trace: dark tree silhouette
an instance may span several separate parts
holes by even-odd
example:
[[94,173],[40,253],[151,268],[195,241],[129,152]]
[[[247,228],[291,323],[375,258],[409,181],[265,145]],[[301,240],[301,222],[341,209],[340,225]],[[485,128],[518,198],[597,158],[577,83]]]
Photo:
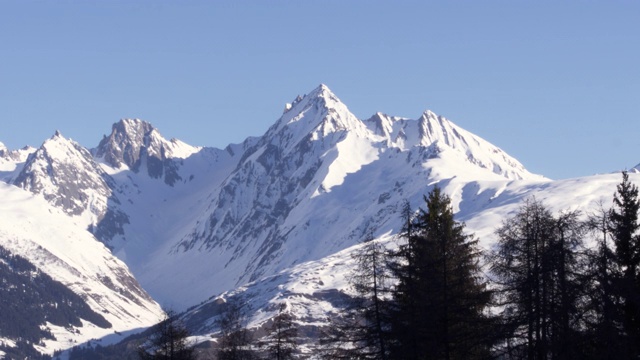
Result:
[[255,354],[251,346],[253,338],[248,330],[244,325],[246,306],[241,300],[234,300],[232,299],[225,304],[225,308],[218,322],[220,329],[220,333],[218,355],[218,360],[252,360],[256,358]]
[[189,343],[188,339],[189,333],[173,310],[168,310],[163,321],[154,326],[154,331],[147,342],[141,345],[138,349],[138,355],[141,360],[153,360],[157,359],[168,360],[192,360],[196,359],[193,345]]
[[617,191],[614,195],[614,205],[609,214],[609,229],[615,245],[615,261],[620,271],[620,275],[616,281],[616,290],[622,302],[622,322],[624,333],[627,338],[628,350],[631,357],[640,357],[640,241],[638,233],[640,226],[638,222],[638,212],[640,208],[640,203],[638,199],[638,188],[629,181],[629,176],[627,172],[622,172],[622,183],[617,185]]
[[412,217],[407,209],[403,237],[404,242],[394,255],[389,267],[398,281],[394,290],[391,312],[391,326],[390,359],[476,359],[488,357],[491,343],[489,330],[490,320],[486,314],[491,297],[479,265],[480,253],[477,247],[477,240],[464,233],[464,225],[454,220],[450,199],[437,187],[425,198],[426,210],[420,209],[416,217]]
[[390,330],[389,307],[389,277],[387,249],[379,241],[375,241],[372,235],[368,235],[363,244],[351,254],[355,265],[348,277],[354,296],[339,317],[333,319],[332,324],[321,341],[327,346],[325,358],[332,359],[381,360],[389,358],[388,339]]
[[579,253],[584,229],[578,219],[578,212],[565,212],[556,217],[541,203],[532,198],[523,205],[515,216],[505,220],[497,232],[499,239],[497,247],[490,259],[493,273],[496,277],[496,283],[499,287],[498,305],[503,307],[502,317],[505,327],[504,357],[514,359],[563,359],[582,358],[581,337],[580,331],[582,310],[580,304],[582,286]]
[[298,332],[292,315],[286,311],[286,303],[281,303],[278,307],[278,314],[271,320],[273,321],[267,329],[268,334],[266,339],[262,340],[267,349],[267,358],[275,360],[286,360],[293,359],[297,348],[297,344],[296,340]]
[[596,246],[586,253],[585,267],[585,291],[586,295],[584,316],[585,324],[585,336],[588,340],[587,351],[592,354],[591,358],[611,360],[629,358],[628,347],[625,343],[626,339],[622,331],[622,316],[620,298],[617,293],[616,288],[617,279],[620,275],[619,267],[615,261],[615,255],[610,244],[610,226],[609,216],[610,210],[606,209],[601,205],[598,213],[590,215],[587,221],[587,227],[595,234]]

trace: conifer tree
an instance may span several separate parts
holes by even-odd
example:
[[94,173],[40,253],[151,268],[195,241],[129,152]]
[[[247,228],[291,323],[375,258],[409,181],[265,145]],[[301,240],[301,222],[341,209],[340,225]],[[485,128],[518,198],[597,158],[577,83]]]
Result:
[[404,242],[394,254],[390,266],[392,273],[397,279],[397,284],[393,292],[391,315],[391,334],[390,359],[479,359],[489,356],[489,319],[485,312],[491,297],[480,271],[479,256],[476,239],[464,233],[464,225],[455,221],[449,198],[437,187],[425,197],[426,209],[420,209],[419,214],[413,218],[405,208],[405,228],[403,232]]
[[638,187],[629,181],[629,176],[627,172],[622,172],[622,183],[617,185],[617,191],[614,195],[614,206],[609,213],[609,229],[615,245],[615,261],[621,273],[616,282],[616,287],[622,303],[622,323],[629,347],[629,352],[634,357],[640,356],[640,239],[638,233],[640,226],[638,222],[638,212],[640,208],[640,203],[638,199]]
[[587,294],[584,314],[586,338],[589,344],[586,350],[592,355],[591,359],[602,359],[611,360],[628,358],[629,356],[624,334],[621,332],[622,326],[621,306],[618,294],[615,290],[616,280],[619,276],[619,269],[615,261],[615,255],[610,245],[609,222],[609,211],[601,206],[599,213],[590,216],[587,222],[588,228],[596,234],[596,246],[587,253],[585,276],[586,283],[585,290]]

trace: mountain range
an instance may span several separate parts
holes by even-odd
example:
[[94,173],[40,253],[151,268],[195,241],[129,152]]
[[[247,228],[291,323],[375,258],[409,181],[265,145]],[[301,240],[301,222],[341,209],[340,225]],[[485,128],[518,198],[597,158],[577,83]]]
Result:
[[[523,165],[496,146],[428,110],[415,120],[378,113],[365,120],[357,119],[327,86],[321,85],[304,96],[297,96],[265,134],[222,149],[192,146],[175,139],[167,140],[150,123],[136,119],[120,119],[95,148],[86,148],[57,132],[39,147],[10,150],[0,144],[0,245],[74,292],[110,324],[83,319],[80,325],[57,326],[46,319],[37,319],[38,326],[51,328],[55,339],[48,338],[29,346],[46,353],[93,341],[105,344],[121,339],[127,332],[150,326],[162,317],[162,307],[186,311],[182,316],[191,331],[205,343],[215,336],[219,304],[239,296],[250,304],[249,327],[260,328],[277,312],[278,304],[284,302],[310,336],[302,351],[313,351],[313,330],[326,324],[332,313],[339,313],[342,299],[350,292],[347,280],[352,263],[350,254],[368,236],[394,247],[401,224],[400,213],[406,201],[415,209],[422,205],[422,197],[436,185],[451,197],[456,216],[489,249],[495,241],[494,230],[529,197],[536,197],[555,211],[580,209],[584,215],[610,203],[620,176],[616,173],[556,181],[528,172]],[[17,340],[0,334],[0,352],[17,347]],[[630,174],[632,182],[640,183],[640,175]]]

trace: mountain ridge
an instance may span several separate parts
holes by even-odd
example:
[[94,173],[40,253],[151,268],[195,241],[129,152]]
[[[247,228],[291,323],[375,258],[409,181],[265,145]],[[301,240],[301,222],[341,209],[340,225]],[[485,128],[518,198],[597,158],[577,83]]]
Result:
[[[47,179],[52,194],[21,181],[16,183],[35,193],[42,193],[54,204],[64,198],[72,215],[91,214],[92,221],[85,220],[86,226],[118,256],[130,263],[131,269],[149,291],[163,301],[176,301],[186,307],[191,298],[204,299],[214,292],[224,291],[301,262],[317,259],[354,244],[360,232],[375,231],[374,220],[390,216],[403,196],[414,196],[425,186],[408,185],[417,178],[426,183],[450,177],[493,180],[546,179],[530,173],[518,162],[497,147],[427,110],[416,120],[378,114],[366,120],[359,120],[326,85],[322,84],[294,101],[264,135],[246,139],[242,144],[230,145],[223,149],[193,147],[176,140],[166,140],[150,123],[137,119],[123,119],[113,125],[111,133],[104,136],[96,148],[82,151],[77,144],[69,145],[83,164],[78,166],[83,177],[90,177],[83,189],[70,193],[61,179]],[[357,211],[342,214],[350,220],[344,229],[348,234],[335,233],[335,240],[309,233],[313,222],[329,228],[340,221],[331,214],[313,220],[307,215],[315,208],[342,207],[344,199],[352,197],[359,195],[351,201]],[[51,165],[45,162],[37,172],[29,165],[22,170],[20,180],[36,173],[45,180],[52,173],[43,170]],[[194,274],[207,278],[216,273],[226,274],[226,280],[209,280],[191,285]],[[383,177],[378,186],[360,184],[364,173],[373,178]],[[303,238],[315,239],[321,246],[310,246]],[[98,207],[87,202],[87,198],[100,199]],[[368,196],[378,200],[372,205],[365,203]],[[86,195],[86,191],[97,189],[99,194]],[[359,210],[370,215],[358,218]],[[403,175],[392,181],[394,172]],[[219,265],[201,265],[212,261]],[[290,258],[291,247],[296,255]]]
[[437,186],[450,196],[457,218],[468,222],[468,228],[478,234],[485,246],[491,246],[495,224],[514,211],[522,200],[531,195],[547,199],[560,210],[572,204],[589,209],[594,202],[601,201],[616,181],[614,175],[556,181],[529,172],[521,163],[496,146],[428,110],[414,120],[378,113],[365,120],[358,119],[325,84],[319,86],[304,96],[298,96],[264,134],[221,149],[191,146],[175,139],[167,140],[150,123],[137,119],[123,119],[113,125],[110,135],[105,135],[96,148],[90,150],[57,134],[36,149],[10,153],[9,149],[0,149],[0,179],[17,185],[61,212],[78,231],[102,242],[128,269],[138,282],[156,301],[179,310],[201,303],[185,315],[202,336],[215,331],[214,316],[196,315],[214,302],[243,294],[255,294],[256,312],[250,316],[251,325],[262,326],[277,303],[284,300],[296,309],[300,324],[323,324],[323,311],[337,311],[340,300],[348,290],[345,274],[350,265],[349,254],[368,235],[391,246],[401,227],[400,213],[406,201],[414,208],[420,207],[423,195]]

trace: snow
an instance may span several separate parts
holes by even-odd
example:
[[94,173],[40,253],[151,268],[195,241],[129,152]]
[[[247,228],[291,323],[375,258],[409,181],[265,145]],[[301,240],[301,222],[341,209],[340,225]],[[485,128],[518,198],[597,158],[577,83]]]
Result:
[[145,296],[141,288],[131,287],[135,282],[124,263],[113,256],[107,248],[86,231],[78,227],[69,216],[59,209],[53,207],[41,198],[10,185],[0,183],[0,194],[3,200],[0,204],[0,244],[14,253],[28,259],[42,271],[84,297],[93,310],[103,315],[114,326],[108,330],[90,326],[79,328],[74,333],[66,329],[60,329],[59,334],[66,332],[67,336],[59,336],[57,341],[48,343],[46,349],[48,353],[68,347],[69,342],[83,342],[92,338],[104,336],[115,331],[123,331],[152,325],[161,318],[162,311],[157,303]]
[[[617,173],[557,181],[515,180],[463,182],[453,179],[444,179],[437,182],[454,200],[454,207],[461,209],[456,213],[457,220],[466,222],[466,231],[480,239],[481,246],[489,250],[496,241],[495,231],[502,222],[516,213],[525,199],[534,197],[555,213],[562,211],[580,211],[583,217],[595,211],[602,205],[610,207],[613,194],[622,177]],[[352,294],[353,290],[349,287],[348,276],[355,263],[350,255],[362,245],[354,245],[319,259],[300,263],[277,273],[246,284],[233,290],[212,297],[206,302],[187,313],[186,318],[196,315],[201,307],[216,300],[240,296],[250,300],[251,307],[258,310],[252,313],[248,323],[249,327],[258,328],[276,314],[277,304],[284,302],[299,325],[327,326],[327,317],[332,313],[337,313],[341,311],[338,294]],[[385,244],[389,248],[395,248],[398,243],[393,231],[377,235],[377,240]],[[207,329],[199,334],[215,336],[216,328],[212,325]],[[630,181],[640,185],[640,174],[630,174]],[[312,351],[313,346],[309,345],[306,349]]]
[[21,171],[22,167],[28,156],[36,150],[35,148],[29,147],[28,146],[21,149],[11,151],[6,148],[0,150],[0,179],[6,182],[10,182]]
[[[608,206],[620,177],[619,173],[556,181],[529,172],[518,161],[485,140],[428,110],[415,120],[377,113],[368,120],[360,120],[323,84],[305,96],[295,100],[265,135],[232,145],[223,150],[191,146],[174,139],[167,141],[149,124],[136,119],[123,119],[124,133],[114,133],[102,143],[103,151],[119,149],[124,142],[132,141],[131,146],[149,145],[150,153],[174,159],[181,179],[171,186],[143,171],[134,171],[126,165],[110,163],[103,156],[91,158],[76,145],[60,136],[41,147],[57,164],[64,163],[95,182],[86,191],[88,202],[72,202],[84,211],[75,217],[51,205],[61,186],[46,175],[49,162],[37,158],[33,170],[44,183],[42,193],[52,195],[47,202],[15,188],[0,187],[4,201],[0,211],[12,214],[0,221],[0,236],[17,251],[25,254],[78,291],[85,291],[74,284],[90,282],[92,291],[108,294],[109,304],[93,301],[92,306],[146,314],[136,321],[115,315],[117,326],[129,329],[149,323],[159,315],[157,304],[150,303],[145,311],[132,307],[100,285],[93,274],[113,274],[116,269],[129,269],[144,288],[161,304],[179,310],[203,301],[214,301],[243,293],[251,294],[254,310],[252,326],[259,326],[275,313],[275,304],[284,300],[302,322],[323,325],[326,314],[339,311],[334,298],[350,291],[345,276],[353,265],[350,254],[369,233],[391,248],[401,225],[400,212],[406,200],[414,209],[423,205],[423,196],[438,185],[451,197],[454,211],[487,249],[495,242],[494,230],[530,196],[542,201],[554,211],[580,210],[585,214],[596,210],[600,202]],[[108,242],[118,260],[85,230],[107,208],[124,212],[130,219],[123,232]],[[0,176],[12,176],[22,165],[15,161],[4,170],[0,157]],[[80,340],[99,335],[96,328],[79,335]],[[113,180],[101,193],[100,179]],[[640,184],[640,174],[633,173],[630,180]],[[52,243],[46,233],[56,234]]]
[[[514,179],[529,179],[543,183],[550,180],[530,173],[519,163],[491,144],[461,129],[451,122],[430,112],[415,120],[378,114],[364,122],[356,118],[326,86],[322,85],[298,100],[265,135],[243,149],[244,154],[234,154],[204,176],[196,174],[196,179],[209,178],[209,182],[168,189],[157,182],[153,185],[128,172],[121,173],[118,183],[125,183],[124,175],[134,183],[129,196],[133,205],[123,204],[122,208],[130,215],[131,224],[125,227],[127,240],[116,246],[116,254],[130,264],[135,275],[154,297],[177,308],[184,308],[217,293],[221,293],[308,261],[316,261],[356,244],[368,233],[380,234],[395,233],[399,230],[398,212],[405,198],[418,207],[424,194],[436,183],[450,191],[456,199],[455,210],[460,210],[462,195],[456,195],[471,181],[493,182],[500,189]],[[286,209],[282,216],[274,218],[277,205]]]
[[364,166],[373,162],[378,158],[379,150],[371,142],[352,133],[348,133],[345,139],[336,145],[335,149],[326,154],[325,157],[329,157],[329,154],[334,155],[335,159],[328,168],[328,172],[322,183],[322,187],[327,191],[336,186],[341,185],[348,174],[357,172]]

